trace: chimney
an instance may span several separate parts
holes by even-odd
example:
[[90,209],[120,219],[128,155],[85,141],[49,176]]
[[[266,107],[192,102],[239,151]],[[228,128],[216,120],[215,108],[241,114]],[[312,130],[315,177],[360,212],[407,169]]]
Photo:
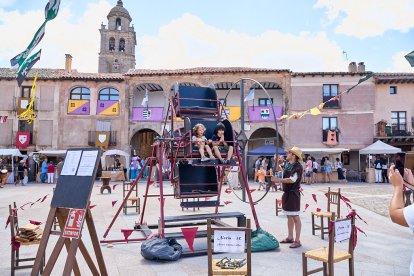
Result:
[[348,67],[348,72],[352,73],[356,73],[357,71],[357,67],[356,62],[351,62]]
[[358,65],[358,70],[357,68],[358,72],[364,73],[362,72],[365,72],[365,66],[364,62],[359,62]]
[[65,54],[65,72],[67,73],[71,73],[72,69],[72,56],[69,54]]

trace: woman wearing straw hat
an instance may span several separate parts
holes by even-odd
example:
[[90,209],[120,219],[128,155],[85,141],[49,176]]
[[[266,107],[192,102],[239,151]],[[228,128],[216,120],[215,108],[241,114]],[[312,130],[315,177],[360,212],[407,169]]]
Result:
[[[282,197],[282,208],[288,219],[288,237],[279,242],[281,243],[291,243],[290,248],[297,248],[301,246],[300,238],[301,228],[301,221],[299,216],[300,210],[300,186],[303,168],[299,162],[302,158],[302,150],[297,147],[293,147],[287,150],[287,160],[288,162],[284,168],[283,173],[283,178],[272,177],[272,181],[278,183],[282,183],[284,193]],[[295,240],[293,237],[293,231],[295,227]]]

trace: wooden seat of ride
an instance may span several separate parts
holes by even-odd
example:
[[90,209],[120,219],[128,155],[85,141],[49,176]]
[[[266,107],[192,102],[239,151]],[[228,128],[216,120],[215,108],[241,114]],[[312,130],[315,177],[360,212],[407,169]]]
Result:
[[130,195],[123,206],[123,211],[126,216],[128,209],[135,209],[135,212],[139,214],[140,212],[140,199],[138,196],[138,188],[136,184],[133,188],[132,186],[132,182],[130,181],[124,181],[123,184],[123,198],[125,198],[129,191],[132,189],[132,191]]
[[173,104],[175,108],[176,115],[179,117],[185,117],[193,115],[208,115],[212,116],[219,113],[219,106],[217,98],[217,94],[214,86],[210,87],[202,87],[188,86],[178,85],[178,92],[174,95]]
[[[193,135],[193,129],[195,125],[199,123],[205,125],[206,130],[204,135],[208,141],[212,138],[214,131],[218,123],[221,122],[225,127],[224,138],[226,142],[227,142],[229,146],[233,146],[234,141],[234,137],[232,125],[227,119],[223,120],[205,120],[193,119],[186,117],[184,120],[185,141],[185,145],[184,152],[185,157],[200,158],[199,148],[195,146],[191,139]],[[224,159],[228,155],[226,150],[219,151]],[[214,148],[210,144],[211,149]]]
[[[321,239],[324,239],[324,235],[329,233],[329,227],[328,222],[334,212],[332,209],[331,205],[336,205],[336,209],[335,212],[338,219],[340,218],[340,204],[341,196],[340,189],[339,187],[337,192],[332,192],[330,188],[329,186],[327,194],[327,211],[311,212],[312,226],[312,235],[315,235],[315,231],[321,231]],[[316,218],[320,218],[320,225],[316,224],[315,219]],[[327,220],[325,225],[324,221],[325,220],[325,218]]]
[[[318,272],[323,271],[323,275],[334,275],[334,263],[340,262],[346,260],[348,260],[349,275],[354,275],[354,236],[355,218],[353,217],[348,218],[344,219],[336,220],[335,212],[332,212],[330,219],[330,223],[332,227],[329,232],[329,242],[328,247],[323,247],[307,251],[302,253],[303,275],[310,275]],[[351,227],[350,232],[350,236],[348,239],[348,250],[339,249],[334,246],[336,241],[335,224],[336,223],[341,221],[347,221]],[[308,258],[318,261],[323,262],[323,266],[312,270],[308,271]]]

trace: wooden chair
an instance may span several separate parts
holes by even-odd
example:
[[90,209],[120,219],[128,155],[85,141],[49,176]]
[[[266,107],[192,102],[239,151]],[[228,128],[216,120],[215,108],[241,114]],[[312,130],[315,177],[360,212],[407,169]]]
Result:
[[[133,190],[128,199],[125,203],[123,207],[123,211],[125,215],[127,214],[127,210],[131,208],[135,209],[136,213],[140,214],[140,199],[138,196],[138,184],[137,183],[132,189]],[[128,192],[131,190],[131,186],[132,182],[128,181],[124,181],[123,184],[123,198],[125,198]]]
[[[12,243],[10,246],[11,248],[11,275],[14,276],[15,274],[15,270],[30,268],[34,266],[35,257],[31,258],[20,258],[20,248],[22,246],[26,246],[40,243],[40,240],[38,240],[27,242],[23,242],[19,241],[20,247],[19,246],[14,246],[13,243],[18,241],[14,240],[19,232],[19,229],[16,203],[14,201],[13,206],[9,205],[10,226]],[[44,258],[43,258],[40,271],[42,273],[45,262]],[[25,262],[33,261],[33,263],[26,265],[21,265],[19,264]]]
[[[333,211],[331,205],[336,205],[336,214],[337,218],[340,218],[340,202],[341,198],[340,187],[337,192],[331,192],[330,187],[328,188],[327,197],[327,211],[312,212],[311,214],[312,222],[312,235],[315,235],[316,230],[321,231],[321,239],[324,239],[324,235],[329,233],[328,232],[328,222],[332,215]],[[319,225],[315,223],[315,218],[320,218],[320,223]],[[326,218],[326,224],[323,223]]]
[[[349,266],[349,275],[352,276],[354,275],[354,238],[355,217],[337,220],[335,222],[335,213],[332,213],[331,219],[332,225],[331,229],[329,232],[329,246],[316,249],[305,252],[302,253],[303,275],[305,276],[313,274],[322,271],[324,276],[326,275],[333,276],[334,274],[334,264],[341,261],[348,260]],[[336,239],[339,238],[335,232],[335,223],[341,223],[346,222],[347,227],[350,232],[350,236],[348,239],[348,250],[339,249],[334,246]],[[323,262],[323,266],[309,271],[307,266],[308,258],[318,261]]]
[[[208,256],[208,276],[217,275],[244,275],[251,276],[251,224],[250,219],[247,218],[246,227],[212,227],[212,220],[208,218],[207,223],[207,234]],[[232,269],[223,269],[215,264],[221,260],[219,259],[212,259],[212,255],[214,250],[212,247],[212,235],[214,235],[215,230],[230,231],[241,231],[245,232],[245,239],[246,243],[245,249],[247,262],[240,268]],[[214,225],[221,225],[221,221],[215,221]]]

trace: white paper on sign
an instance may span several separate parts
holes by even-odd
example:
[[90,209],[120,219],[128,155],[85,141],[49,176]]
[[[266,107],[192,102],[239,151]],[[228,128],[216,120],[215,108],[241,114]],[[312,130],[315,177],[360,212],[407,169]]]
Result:
[[345,219],[347,220],[339,220],[335,222],[335,242],[339,242],[350,239],[352,228],[350,219]]
[[78,166],[82,151],[80,150],[78,151],[67,151],[67,152],[62,170],[61,175],[75,175]]
[[25,109],[27,109],[28,104],[29,106],[29,101],[27,100],[21,100],[20,103],[20,108]]
[[77,175],[78,176],[92,176],[95,167],[96,159],[98,155],[98,151],[83,151],[78,170]]
[[214,252],[222,252],[239,253],[243,253],[245,250],[245,232],[243,231],[227,231],[215,230],[214,233]]

